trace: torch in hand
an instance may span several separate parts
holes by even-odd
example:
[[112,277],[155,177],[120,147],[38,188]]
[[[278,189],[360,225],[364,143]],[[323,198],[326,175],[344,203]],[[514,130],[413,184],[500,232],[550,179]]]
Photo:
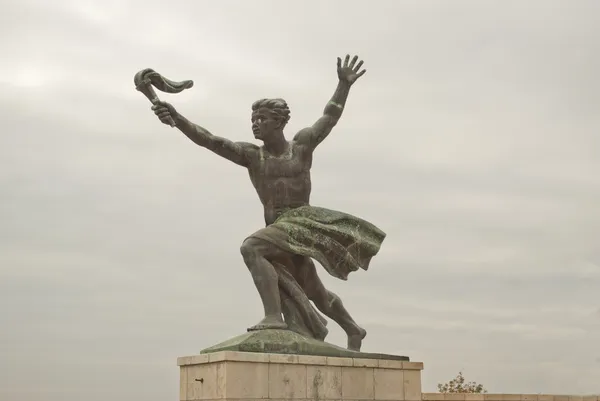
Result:
[[[160,101],[153,87],[155,87],[163,92],[170,93],[178,93],[193,86],[193,80],[187,80],[179,82],[172,81],[164,77],[152,69],[148,68],[140,71],[134,76],[134,80],[135,88],[146,96],[152,104],[156,105]],[[169,123],[173,128],[176,124],[171,117]]]

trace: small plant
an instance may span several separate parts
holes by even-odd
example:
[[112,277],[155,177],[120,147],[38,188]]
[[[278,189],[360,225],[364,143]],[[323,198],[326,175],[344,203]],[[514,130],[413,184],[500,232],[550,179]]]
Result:
[[453,379],[446,383],[441,383],[437,385],[439,393],[474,393],[478,394],[487,393],[487,390],[484,389],[483,385],[473,382],[469,382],[465,383],[465,379],[461,371],[457,376]]

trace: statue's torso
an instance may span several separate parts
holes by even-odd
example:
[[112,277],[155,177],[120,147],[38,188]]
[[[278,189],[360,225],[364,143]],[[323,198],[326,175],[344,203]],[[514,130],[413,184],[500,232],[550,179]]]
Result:
[[248,169],[251,180],[264,207],[265,213],[265,220],[267,224],[273,223],[280,214],[287,210],[309,204],[311,188],[310,170],[312,162],[312,155],[309,150],[293,142],[289,142],[288,150],[281,155],[277,156],[270,155],[265,149],[261,147]]

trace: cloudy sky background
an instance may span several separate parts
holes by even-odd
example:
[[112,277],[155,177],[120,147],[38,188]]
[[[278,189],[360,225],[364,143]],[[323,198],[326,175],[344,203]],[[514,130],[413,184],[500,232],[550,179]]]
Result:
[[[532,1],[269,1],[3,0],[0,30],[0,347],[0,400],[175,400],[179,391],[176,359],[239,334],[261,317],[261,304],[239,253],[240,241],[263,224],[261,207],[244,170],[194,145],[178,131],[159,123],[143,95],[133,89],[133,74],[148,66],[175,80],[194,79],[195,87],[179,95],[162,95],[193,121],[234,140],[251,140],[250,104],[260,97],[285,97],[292,110],[288,136],[317,119],[336,86],[335,58],[349,52],[361,55],[369,72],[352,89],[343,120],[315,154],[313,203],[355,214],[380,226],[389,235],[369,271],[354,273],[346,283],[321,273],[326,285],[340,295],[357,321],[369,331],[364,351],[404,354],[424,363],[423,389],[430,392],[462,369],[468,379],[483,383],[490,392],[578,394],[600,393],[600,84],[600,1]],[[343,332],[332,322],[329,342],[345,344]]]

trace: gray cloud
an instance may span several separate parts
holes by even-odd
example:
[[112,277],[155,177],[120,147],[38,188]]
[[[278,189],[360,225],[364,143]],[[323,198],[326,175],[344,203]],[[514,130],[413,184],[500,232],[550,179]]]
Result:
[[[174,79],[193,79],[197,85],[182,94],[164,96],[189,118],[230,139],[249,140],[249,104],[263,96],[283,96],[293,109],[288,135],[317,119],[335,86],[335,57],[351,51],[363,56],[368,73],[353,89],[344,118],[316,154],[312,203],[357,214],[381,226],[389,235],[369,272],[357,272],[345,283],[321,273],[324,283],[338,294],[369,332],[364,350],[404,354],[424,363],[423,390],[430,391],[462,369],[469,380],[481,381],[491,392],[584,394],[598,392],[600,317],[597,290],[600,286],[599,138],[599,5],[593,1],[478,2],[474,1],[381,1],[376,3],[241,1],[201,2],[27,0],[3,6],[7,21],[0,25],[0,120],[0,316],[4,317],[0,338],[0,398],[57,400],[160,399],[176,397],[178,376],[175,359],[238,334],[260,317],[261,306],[238,251],[242,239],[263,225],[261,208],[244,171],[193,145],[182,135],[156,122],[147,100],[133,89],[132,74],[148,66]],[[343,332],[332,323],[329,341],[344,344]]]

